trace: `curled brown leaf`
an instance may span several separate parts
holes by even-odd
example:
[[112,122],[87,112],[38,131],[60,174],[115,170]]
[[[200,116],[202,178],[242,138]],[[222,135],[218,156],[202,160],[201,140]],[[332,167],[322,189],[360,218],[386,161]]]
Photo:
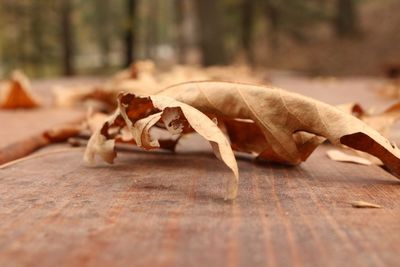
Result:
[[[236,83],[220,82],[209,82],[193,82],[180,84],[167,88],[159,93],[165,95],[192,106],[208,114],[213,114],[223,118],[247,120],[254,122],[265,138],[266,143],[261,143],[259,150],[263,150],[258,156],[269,160],[292,164],[297,164],[305,160],[315,147],[321,143],[322,138],[326,138],[335,145],[344,145],[370,154],[379,158],[394,175],[400,176],[400,150],[379,133],[357,118],[337,108],[322,102],[277,88]],[[294,136],[301,133],[301,137]]]
[[120,95],[118,101],[118,108],[116,111],[103,126],[94,133],[90,139],[85,154],[85,160],[92,163],[96,154],[100,155],[107,162],[112,163],[116,155],[114,148],[115,146],[115,140],[120,133],[122,129],[126,128],[131,132],[133,140],[137,145],[146,149],[151,149],[160,147],[160,142],[151,135],[150,130],[157,124],[161,124],[169,132],[174,135],[179,135],[186,132],[196,132],[210,142],[216,156],[220,159],[230,168],[234,175],[234,177],[227,188],[226,198],[231,199],[235,198],[237,194],[238,182],[238,171],[237,164],[229,143],[225,136],[214,122],[201,112],[190,106],[165,96],[138,97],[132,94],[126,93]]

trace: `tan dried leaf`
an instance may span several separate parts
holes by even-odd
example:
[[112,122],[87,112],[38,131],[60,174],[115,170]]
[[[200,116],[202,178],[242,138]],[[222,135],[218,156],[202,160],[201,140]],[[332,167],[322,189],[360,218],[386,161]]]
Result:
[[[258,151],[263,151],[259,154],[259,158],[290,164],[298,164],[306,159],[311,152],[321,143],[322,138],[326,138],[335,145],[344,145],[360,151],[366,152],[379,158],[394,175],[400,176],[400,150],[379,133],[357,118],[337,108],[322,102],[277,88],[257,86],[245,84],[221,82],[192,82],[176,85],[168,88],[161,92],[160,95],[168,96],[194,107],[207,114],[212,114],[221,118],[247,120],[254,122],[265,138],[265,143],[261,143]],[[301,137],[295,137],[296,133]]]
[[11,76],[11,78],[0,91],[0,108],[8,109],[25,108],[35,108],[40,106],[39,100],[32,94],[29,80],[26,75],[19,71],[14,71]]
[[350,204],[355,208],[382,208],[382,206],[375,204],[364,201],[352,201]]
[[90,100],[94,100],[89,103],[103,110],[111,104],[114,108],[117,104],[108,100],[114,100],[119,92],[129,92],[136,95],[145,96],[157,94],[161,89],[174,84],[190,81],[199,80],[238,80],[255,83],[265,82],[265,75],[261,73],[255,72],[246,65],[202,68],[194,66],[186,66],[176,65],[167,71],[157,69],[152,61],[145,60],[135,62],[128,68],[117,73],[100,87],[55,88],[54,92],[55,98],[55,104],[58,106],[72,106],[86,104]]
[[107,114],[99,112],[94,112],[93,109],[89,109],[88,113],[86,117],[85,126],[84,128],[86,128],[92,133],[101,128],[104,123],[110,117]]
[[380,94],[386,97],[395,98],[399,99],[400,97],[400,80],[398,77],[397,79],[393,79],[389,80],[384,84],[381,86],[380,90]]
[[364,165],[372,165],[373,163],[367,159],[358,156],[346,154],[347,153],[337,150],[328,150],[326,153],[330,159],[336,161],[354,163]]
[[116,96],[115,92],[110,92],[101,88],[94,87],[90,86],[75,86],[70,88],[66,87],[57,86],[53,88],[54,103],[56,107],[73,107],[81,105],[84,105],[95,110],[98,110],[108,112],[112,111],[116,106],[115,96]]
[[214,122],[201,112],[190,106],[168,97],[162,96],[138,97],[128,93],[119,95],[118,105],[118,109],[100,129],[93,134],[89,141],[85,154],[85,160],[92,163],[96,154],[100,155],[107,162],[112,163],[116,155],[114,148],[115,144],[115,139],[126,126],[129,129],[136,144],[145,149],[151,149],[160,147],[159,141],[152,136],[150,131],[156,124],[160,124],[173,135],[179,135],[189,132],[196,132],[210,142],[215,154],[219,158],[230,168],[234,175],[234,177],[227,188],[226,198],[232,199],[236,197],[238,184],[238,171],[237,164],[229,143],[225,136]]
[[77,124],[73,125],[68,125],[56,127],[52,129],[48,130],[43,133],[43,136],[51,143],[65,142],[68,138],[73,137],[78,135],[82,129],[81,125]]
[[400,119],[400,102],[398,102],[393,104],[381,112],[376,113],[370,112],[365,111],[359,104],[355,103],[350,103],[336,106],[346,112],[355,116],[363,121],[386,137],[390,136],[390,132],[391,128],[394,124],[394,123]]

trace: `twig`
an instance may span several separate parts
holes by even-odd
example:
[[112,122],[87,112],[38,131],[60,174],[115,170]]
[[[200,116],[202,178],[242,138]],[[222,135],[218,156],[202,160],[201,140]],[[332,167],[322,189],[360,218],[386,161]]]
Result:
[[9,145],[5,147],[0,150],[0,164],[5,164],[3,163],[11,162],[19,158],[21,158],[32,153],[40,148],[45,146],[49,144],[49,140],[46,139],[42,134],[31,137],[31,138],[12,144]]
[[[66,141],[69,137],[78,135],[80,130],[80,126],[84,118],[80,118],[67,124],[49,129],[43,132],[29,137],[24,140],[11,144],[1,149],[0,150],[0,164],[4,164],[24,157],[32,153],[37,150],[53,143],[62,142]],[[88,135],[85,132],[84,135]]]

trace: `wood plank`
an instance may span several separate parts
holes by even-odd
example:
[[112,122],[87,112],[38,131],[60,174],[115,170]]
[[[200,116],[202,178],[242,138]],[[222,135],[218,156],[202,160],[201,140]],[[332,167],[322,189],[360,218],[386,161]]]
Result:
[[[0,171],[0,266],[234,266],[396,266],[399,260],[397,248],[400,243],[400,225],[399,181],[378,167],[349,164],[330,161],[324,154],[325,147],[320,149],[304,164],[293,168],[275,165],[258,165],[247,159],[240,159],[239,164],[241,175],[239,197],[233,202],[222,201],[224,180],[231,174],[211,153],[209,149],[196,143],[196,151],[173,154],[147,153],[122,153],[113,167],[102,163],[92,167],[85,166],[82,160],[82,149],[73,149],[69,152],[52,154],[23,162]],[[355,209],[348,203],[355,200],[363,200],[382,205],[383,209]],[[186,139],[186,148],[195,141]]]
[[[396,266],[399,261],[397,250],[400,239],[398,222],[400,218],[399,181],[378,167],[349,164],[330,161],[325,155],[326,147],[320,147],[305,164],[294,168],[275,165],[258,165],[243,157],[239,162],[241,176],[239,198],[233,202],[222,201],[224,181],[230,174],[221,162],[216,160],[204,142],[184,138],[177,154],[143,153],[122,153],[113,167],[103,163],[89,168],[82,161],[82,149],[71,148],[68,152],[55,153],[52,147],[39,151],[47,155],[21,162],[0,171],[0,266],[254,266]],[[45,108],[34,112],[5,113],[1,111],[0,149],[13,144],[25,148],[27,142],[40,135],[42,131],[80,115],[81,111],[51,110],[48,89],[58,81],[40,81],[38,92],[47,98]],[[300,78],[277,77],[273,83],[334,104],[357,101],[368,106],[388,103],[376,98],[375,82],[362,80],[316,81]],[[383,205],[383,209],[354,209],[348,202],[361,200]]]

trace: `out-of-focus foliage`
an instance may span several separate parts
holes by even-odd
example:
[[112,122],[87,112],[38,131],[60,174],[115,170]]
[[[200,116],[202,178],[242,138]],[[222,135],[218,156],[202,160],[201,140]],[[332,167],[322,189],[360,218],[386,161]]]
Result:
[[133,59],[151,58],[164,68],[178,63],[211,65],[231,63],[244,60],[256,67],[282,68],[305,71],[315,74],[377,74],[386,63],[400,62],[399,36],[400,20],[400,2],[396,0],[373,1],[347,0],[223,0],[219,1],[205,0],[119,0],[112,1],[92,0],[26,0],[22,1],[2,0],[0,4],[0,76],[16,68],[24,69],[28,74],[38,77],[66,74],[98,74],[111,72],[130,61],[127,57],[131,54]]

